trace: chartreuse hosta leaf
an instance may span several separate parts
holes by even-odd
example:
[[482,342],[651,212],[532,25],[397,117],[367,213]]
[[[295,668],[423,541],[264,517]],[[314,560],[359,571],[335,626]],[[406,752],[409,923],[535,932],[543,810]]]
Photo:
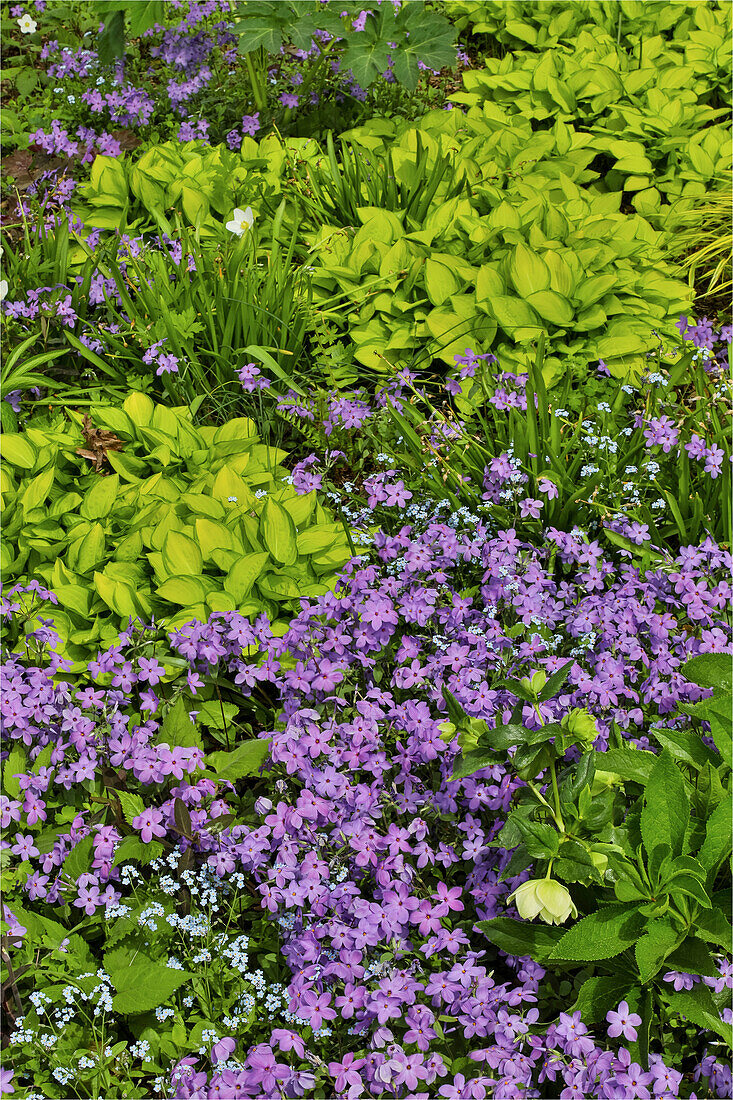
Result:
[[[324,198],[305,207],[301,245],[316,255],[310,280],[316,302],[345,330],[360,364],[379,370],[426,353],[452,366],[469,341],[480,351],[492,349],[507,366],[525,366],[521,344],[546,331],[550,341],[549,380],[560,375],[568,355],[604,359],[618,376],[640,372],[654,343],[653,330],[671,335],[680,312],[689,312],[690,290],[669,264],[662,237],[671,201],[689,203],[709,185],[711,167],[721,179],[729,166],[725,127],[690,88],[688,104],[673,80],[679,68],[679,47],[660,47],[670,87],[654,89],[660,57],[649,58],[645,76],[623,55],[619,72],[611,71],[593,34],[585,32],[578,55],[526,54],[488,59],[486,71],[468,70],[458,99],[474,105],[467,115],[432,110],[418,121],[378,119],[348,133],[348,141],[378,159],[393,156],[391,177],[378,189],[367,171],[348,175],[352,152],[324,156],[317,143],[269,136],[261,142],[245,139],[240,156],[222,147],[159,145],[131,158],[102,158],[80,193],[82,221],[116,227],[127,218],[159,224],[177,209],[199,221],[202,236],[219,237],[243,186],[264,209],[291,196],[301,204],[305,191]],[[415,22],[394,72],[412,75],[422,48],[440,54],[446,41],[428,29],[436,14],[415,19],[416,2],[393,17]],[[389,8],[370,15],[365,31],[349,36],[348,51],[359,53],[365,81],[383,44],[378,29]],[[657,119],[681,112],[678,133],[660,139]],[[578,111],[594,124],[590,132],[577,132],[573,123]],[[103,172],[115,172],[114,190],[100,193]],[[621,212],[623,194],[633,194],[637,213]],[[419,176],[424,185],[411,195],[410,179]],[[527,80],[519,91],[517,75]]]
[[77,413],[71,430],[11,436],[5,457],[12,470],[3,482],[6,577],[16,580],[36,576],[58,593],[59,605],[50,613],[65,644],[65,655],[79,667],[100,644],[111,644],[130,617],[163,620],[175,627],[196,618],[205,619],[215,611],[239,610],[253,618],[264,611],[273,621],[287,616],[300,598],[325,591],[351,554],[346,530],[321,506],[315,491],[301,496],[285,480],[284,451],[261,444],[252,421],[239,417],[220,427],[195,427],[188,409],[157,406],[146,394],[132,393],[120,409],[102,406],[90,410],[91,423],[117,435],[122,449],[107,452],[113,473],[96,473],[76,452],[83,444]]
[[263,543],[276,562],[289,566],[294,564],[298,558],[297,534],[294,522],[287,510],[280,503],[268,497],[260,515],[259,530]]

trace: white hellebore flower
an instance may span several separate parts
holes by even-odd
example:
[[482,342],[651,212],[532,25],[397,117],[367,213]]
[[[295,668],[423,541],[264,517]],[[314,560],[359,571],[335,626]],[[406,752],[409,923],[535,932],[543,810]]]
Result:
[[20,29],[23,34],[32,34],[36,32],[37,24],[27,12],[17,21]]
[[238,208],[234,210],[232,218],[226,225],[226,229],[240,237],[244,235],[245,231],[251,228],[254,220],[254,216],[251,207],[248,206],[244,211]]
[[8,283],[5,279],[0,279],[0,301],[4,301],[8,293],[9,288]]
[[578,912],[567,889],[560,883],[554,880],[544,879],[542,880],[529,880],[520,885],[507,899],[508,902],[514,901],[521,917],[526,920],[531,920],[538,916],[548,924],[562,924],[570,917],[577,918]]

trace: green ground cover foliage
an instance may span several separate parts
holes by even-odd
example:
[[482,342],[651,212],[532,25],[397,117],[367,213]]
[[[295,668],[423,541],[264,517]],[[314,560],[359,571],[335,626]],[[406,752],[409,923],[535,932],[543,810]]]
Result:
[[289,0],[0,3],[7,48],[0,308],[0,544],[3,711],[0,877],[1,1095],[20,1100],[357,1096],[459,1100],[512,1096],[730,1097],[731,1005],[731,376],[731,5],[720,0],[380,0]]

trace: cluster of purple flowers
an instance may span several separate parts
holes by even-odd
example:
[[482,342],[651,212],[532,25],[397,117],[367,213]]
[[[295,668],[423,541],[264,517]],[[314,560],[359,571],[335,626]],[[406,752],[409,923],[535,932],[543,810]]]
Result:
[[323,427],[326,438],[331,436],[334,430],[342,428],[347,430],[358,429],[373,416],[375,411],[368,401],[358,394],[328,398],[325,410],[321,410],[319,397],[306,397],[291,391],[278,400],[277,410],[313,422],[318,418]]
[[149,346],[143,355],[143,362],[148,365],[156,364],[156,375],[160,375],[179,372],[179,359],[171,353],[165,353],[162,351],[163,345],[168,341],[164,338]]
[[[89,666],[90,686],[75,688],[61,677],[58,660],[43,668],[11,655],[6,662],[2,708],[6,733],[35,760],[45,750],[49,762],[17,774],[22,797],[4,801],[1,813],[18,827],[14,845],[31,866],[25,887],[30,897],[72,904],[88,913],[117,902],[124,886],[111,862],[119,834],[110,826],[93,825],[81,811],[44,855],[33,846],[34,824],[45,819],[56,786],[72,791],[103,768],[114,768],[129,789],[145,795],[129,821],[142,838],[188,846],[222,878],[240,870],[256,882],[264,906],[280,923],[291,977],[286,1025],[310,1027],[317,1052],[294,1067],[281,1052],[299,1052],[305,1040],[277,1025],[270,1041],[251,1049],[240,1068],[220,1067],[210,1078],[190,1057],[177,1064],[173,1082],[177,1097],[216,1096],[225,1088],[247,1096],[312,1094],[314,1061],[333,1028],[344,1021],[353,1048],[325,1067],[337,1095],[437,1095],[446,1097],[531,1095],[548,1080],[562,1097],[675,1096],[680,1073],[656,1054],[645,1071],[621,1048],[598,1045],[577,1013],[548,1024],[539,1018],[545,970],[529,960],[489,956],[473,924],[507,910],[507,897],[529,872],[500,879],[510,854],[492,845],[520,782],[507,765],[496,764],[464,780],[451,779],[457,748],[442,738],[443,687],[450,689],[469,714],[497,724],[508,720],[517,697],[496,681],[573,662],[565,688],[539,708],[543,721],[557,720],[572,706],[588,707],[598,723],[597,749],[605,749],[613,721],[636,747],[652,748],[648,725],[678,725],[677,704],[698,699],[702,691],[676,671],[687,657],[730,643],[730,554],[708,539],[643,575],[630,564],[618,564],[582,532],[549,531],[549,547],[534,549],[513,529],[497,532],[480,520],[467,532],[442,523],[375,536],[376,560],[354,560],[340,589],[304,606],[283,637],[276,637],[264,617],[253,623],[231,611],[171,634],[171,650],[188,662],[187,688],[195,696],[210,674],[224,675],[246,695],[269,683],[281,695],[282,719],[270,734],[272,798],[258,798],[255,821],[214,824],[231,810],[231,788],[195,774],[204,763],[200,750],[159,744],[165,657],[141,627]],[[63,856],[92,835],[90,872],[73,885],[63,875]],[[441,1033],[466,1050],[478,1073],[451,1073],[438,1043]],[[636,1023],[623,1004],[609,1017],[610,1039],[629,1036]],[[188,806],[195,840],[182,840],[174,830],[176,798]],[[725,1071],[712,1063],[701,1070],[725,1088]],[[20,594],[10,591],[3,614],[18,614]],[[528,704],[521,719],[532,728],[541,720]]]
[[458,379],[449,379],[446,385],[447,392],[454,394],[461,392],[460,381],[474,377],[481,361],[492,364],[497,362],[496,356],[489,353],[481,354],[475,353],[471,348],[466,348],[464,354],[455,354],[454,360],[458,369]]
[[62,155],[68,157],[80,157],[82,164],[90,164],[97,155],[118,156],[123,152],[119,140],[107,133],[100,134],[85,125],[77,127],[75,141],[59,121],[54,119],[51,123],[50,132],[40,128],[29,135],[30,143],[38,146],[48,155]]
[[[643,424],[643,434],[648,448],[661,447],[663,453],[668,454],[674,449],[678,448],[680,436],[679,425],[668,414],[647,419],[637,418],[639,424]],[[692,432],[688,441],[684,443],[684,449],[689,456],[704,463],[704,471],[714,480],[721,475],[725,451],[715,443],[708,444],[698,433]]]
[[241,145],[243,137],[248,136],[254,137],[260,129],[260,112],[255,112],[251,115],[244,115],[241,124],[241,131],[234,129],[227,134],[226,141],[230,149],[238,149]]
[[324,401],[322,395],[306,396],[292,390],[278,398],[277,411],[323,425],[324,436],[328,438],[335,432],[344,430],[357,432],[382,409],[389,406],[400,410],[409,390],[414,393],[414,376],[407,370],[403,370],[369,398],[362,390],[336,396],[330,396]]
[[254,362],[249,362],[241,367],[238,372],[238,377],[243,390],[249,393],[270,388],[270,380],[262,375],[261,370]]
[[72,296],[65,285],[58,284],[53,287],[39,287],[28,291],[25,300],[5,300],[2,307],[6,316],[15,319],[35,320],[40,317],[47,319],[57,319],[64,327],[73,328],[77,320],[77,315],[72,304]]
[[366,479],[364,483],[364,489],[366,493],[369,507],[373,508],[378,504],[382,504],[388,507],[396,506],[402,509],[413,496],[412,492],[407,489],[402,479],[397,478],[397,470],[390,470],[382,471]]
[[311,454],[296,464],[292,469],[291,480],[293,485],[299,494],[305,494],[313,490],[321,489],[323,485],[323,475],[312,468],[318,464],[318,458],[315,454]]
[[128,84],[103,93],[99,88],[88,89],[81,93],[81,98],[93,114],[107,114],[111,121],[121,126],[140,127],[149,123],[155,108],[155,103],[150,93],[131,84]]
[[82,79],[89,78],[96,70],[98,66],[97,54],[93,51],[83,47],[74,50],[67,46],[61,46],[57,40],[49,40],[42,46],[40,54],[41,60],[46,61],[53,58],[47,69],[49,77],[58,80],[71,77]]
[[685,340],[692,342],[696,348],[707,349],[712,351],[717,345],[730,344],[733,337],[733,326],[723,326],[718,334],[715,333],[714,323],[705,316],[696,322],[691,324],[687,316],[681,316],[676,325],[678,330]]

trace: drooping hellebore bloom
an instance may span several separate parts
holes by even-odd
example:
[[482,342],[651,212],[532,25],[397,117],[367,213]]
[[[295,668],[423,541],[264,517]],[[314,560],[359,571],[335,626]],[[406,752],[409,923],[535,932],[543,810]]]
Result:
[[514,901],[522,919],[532,920],[538,916],[548,924],[562,924],[571,916],[576,918],[578,913],[568,890],[559,882],[549,879],[530,879],[522,884],[507,898],[508,902]]
[[252,227],[254,219],[254,215],[249,205],[244,211],[239,208],[235,208],[231,220],[226,223],[226,229],[239,237],[243,236],[246,231]]
[[589,711],[583,708],[575,708],[562,718],[561,724],[571,734],[577,738],[579,742],[589,745],[595,741],[599,733],[596,721]]

